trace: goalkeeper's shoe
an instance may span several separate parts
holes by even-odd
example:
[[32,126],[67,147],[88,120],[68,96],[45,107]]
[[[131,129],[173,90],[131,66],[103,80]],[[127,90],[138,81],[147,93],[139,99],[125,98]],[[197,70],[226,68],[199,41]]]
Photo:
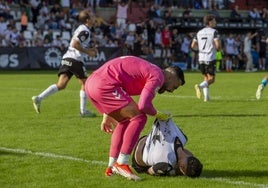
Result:
[[264,85],[262,84],[261,83],[258,87],[257,91],[256,92],[256,99],[259,100],[261,98],[262,92],[264,88]]
[[196,95],[196,96],[199,100],[201,97],[201,92],[200,88],[198,84],[197,84],[193,87],[195,87]]
[[115,162],[112,168],[113,173],[118,174],[122,176],[127,178],[127,179],[136,181],[141,180],[141,178],[134,174],[130,168],[129,165],[125,164],[123,164],[121,165],[116,162],[116,164]]
[[113,175],[113,172],[111,167],[107,167],[105,171],[105,176],[109,177]]
[[39,114],[40,113],[41,101],[38,96],[33,96],[32,98],[33,106],[37,114],[38,113]]

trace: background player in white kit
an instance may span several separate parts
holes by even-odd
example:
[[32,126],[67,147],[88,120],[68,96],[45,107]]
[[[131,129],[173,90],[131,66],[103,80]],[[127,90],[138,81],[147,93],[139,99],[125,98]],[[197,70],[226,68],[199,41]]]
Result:
[[86,109],[87,99],[84,89],[84,85],[87,78],[86,68],[84,66],[84,58],[87,54],[92,57],[96,56],[98,52],[95,47],[91,48],[89,47],[90,43],[90,34],[91,36],[90,28],[94,22],[94,16],[91,12],[87,10],[82,10],[79,15],[79,20],[81,23],[75,31],[67,51],[62,58],[61,65],[59,69],[58,74],[59,78],[57,83],[51,85],[41,93],[37,96],[33,96],[32,99],[34,108],[37,113],[41,113],[40,112],[41,101],[45,98],[59,91],[64,89],[67,85],[72,76],[75,75],[79,81],[81,85],[80,96],[80,115],[83,117],[87,116],[92,117],[96,115]]
[[200,83],[195,85],[196,95],[199,100],[201,97],[201,90],[203,90],[204,97],[204,101],[206,102],[210,100],[209,91],[209,87],[215,80],[215,67],[216,53],[218,49],[219,51],[221,46],[217,30],[213,28],[216,27],[216,20],[214,15],[206,15],[203,19],[204,24],[205,26],[203,29],[199,30],[197,34],[194,38],[191,44],[191,48],[195,49],[196,48],[198,47],[199,52],[198,57],[201,72],[204,77],[204,81]]

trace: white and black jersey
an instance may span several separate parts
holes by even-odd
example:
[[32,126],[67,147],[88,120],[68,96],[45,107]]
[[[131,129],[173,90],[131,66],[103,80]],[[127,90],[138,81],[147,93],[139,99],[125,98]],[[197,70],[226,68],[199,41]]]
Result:
[[187,138],[182,131],[178,128],[171,118],[170,120],[166,121],[156,121],[154,124],[153,128],[147,138],[145,146],[143,150],[143,154],[142,158],[145,164],[149,166],[152,166],[158,163],[162,162],[167,163],[174,167],[175,166],[177,165],[177,158],[176,149],[174,144],[177,138],[178,139],[179,139],[183,147],[187,143]]
[[215,60],[216,58],[216,48],[214,42],[214,40],[219,38],[217,30],[213,28],[209,27],[205,27],[199,31],[194,39],[195,40],[196,40],[198,44],[199,56],[199,61],[210,62]]
[[88,48],[90,45],[90,37],[91,33],[89,28],[86,25],[82,24],[75,30],[73,35],[69,46],[67,52],[63,55],[63,59],[74,59],[81,62],[84,62],[84,58],[88,55],[86,54],[85,54],[72,47],[74,40],[78,40],[80,43],[84,48]]

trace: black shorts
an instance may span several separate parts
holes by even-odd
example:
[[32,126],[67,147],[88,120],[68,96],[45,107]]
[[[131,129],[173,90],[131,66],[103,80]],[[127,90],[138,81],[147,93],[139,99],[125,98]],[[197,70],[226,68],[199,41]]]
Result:
[[[137,146],[141,139],[142,139],[147,136],[142,136],[137,142],[133,150],[132,161],[132,165],[131,165],[137,173],[147,173],[147,172],[150,167],[151,166],[140,166],[137,162],[135,158],[135,154],[137,147]],[[143,148],[145,146],[144,144]]]
[[259,54],[259,58],[266,58],[266,51],[260,51]]
[[200,70],[203,75],[207,74],[211,75],[215,75],[215,62],[217,61],[213,60],[215,61],[205,62],[201,61],[199,62],[200,66]]
[[87,78],[87,74],[86,69],[82,62],[69,58],[68,58],[61,60],[61,65],[58,72],[58,76],[60,76],[62,74],[66,74],[69,78],[70,79],[73,75],[77,76],[75,77],[81,79],[85,79]]

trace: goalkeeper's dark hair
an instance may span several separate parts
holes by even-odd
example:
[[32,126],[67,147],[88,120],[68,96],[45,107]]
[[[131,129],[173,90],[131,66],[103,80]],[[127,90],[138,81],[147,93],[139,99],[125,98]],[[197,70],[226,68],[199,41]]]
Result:
[[184,73],[180,67],[176,66],[172,66],[172,68],[174,68],[179,79],[181,80],[182,84],[180,85],[184,85],[185,84]]
[[202,163],[196,158],[194,157],[189,157],[187,160],[187,168],[185,173],[186,173],[185,175],[193,178],[198,177],[200,176],[202,171],[203,167]]

